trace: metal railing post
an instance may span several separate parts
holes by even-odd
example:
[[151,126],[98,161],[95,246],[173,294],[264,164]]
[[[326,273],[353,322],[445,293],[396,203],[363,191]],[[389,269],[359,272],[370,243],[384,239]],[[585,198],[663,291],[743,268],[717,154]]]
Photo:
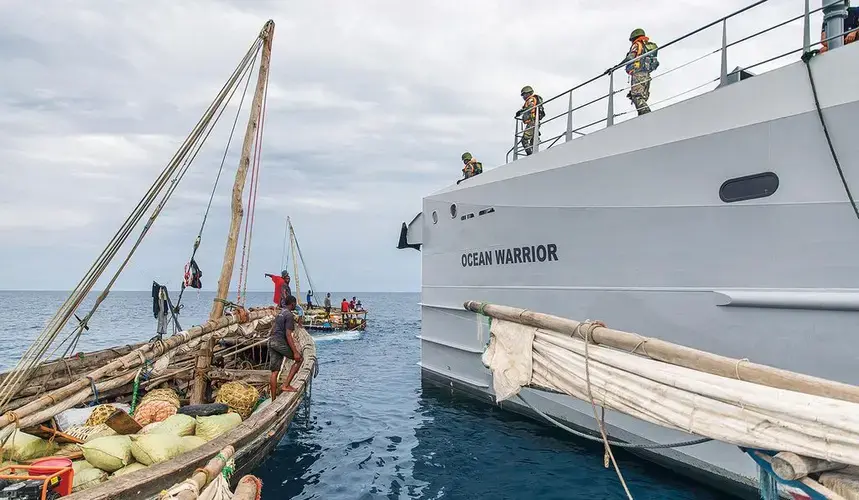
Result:
[[722,33],[721,61],[720,86],[723,86],[727,84],[728,69],[727,52],[727,18],[722,23],[723,32]]
[[609,91],[608,96],[607,117],[606,121],[608,126],[612,126],[614,123],[614,101],[613,103],[614,95],[614,71],[609,72]]
[[844,21],[847,16],[847,9],[844,0],[823,0],[824,24],[825,37],[828,41],[827,43],[830,50],[843,46]]
[[513,155],[513,161],[516,161],[518,158],[518,154],[519,132],[519,120],[515,118],[514,123],[514,132]]
[[810,0],[805,0],[804,5],[805,8],[804,13],[803,36],[803,52],[804,54],[809,52],[811,43],[810,18]]
[[572,128],[573,123],[572,120],[572,91],[570,91],[568,97],[567,127],[565,137],[565,142],[572,140],[573,133]]
[[536,154],[539,150],[540,141],[539,128],[540,123],[539,108],[539,102],[536,103],[534,109],[534,119],[532,141],[532,154]]

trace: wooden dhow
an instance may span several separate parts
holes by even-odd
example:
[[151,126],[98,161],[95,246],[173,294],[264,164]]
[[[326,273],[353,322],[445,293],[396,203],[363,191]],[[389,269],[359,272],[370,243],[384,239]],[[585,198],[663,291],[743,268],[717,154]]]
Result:
[[[96,479],[84,485],[75,480],[75,490],[68,498],[78,500],[154,498],[175,485],[184,485],[177,498],[192,498],[213,478],[206,472],[227,449],[235,466],[233,477],[238,478],[264,460],[283,436],[307,393],[318,368],[313,339],[300,326],[295,333],[301,363],[291,385],[299,391],[265,397],[269,377],[267,340],[278,309],[246,307],[244,302],[257,187],[274,21],[268,21],[209,108],[88,272],[12,370],[0,376],[0,441],[5,460],[20,451],[21,436],[34,440],[53,456],[64,456],[73,460],[88,459],[88,447],[99,439],[126,438],[133,443],[162,424],[166,415],[179,413],[195,417],[197,435],[204,419],[222,415],[234,422],[185,449],[157,450],[161,457],[132,472],[107,476],[107,470],[95,474]],[[81,335],[90,329],[88,323],[158,217],[220,117],[243,83],[246,93],[257,61],[259,69],[239,164],[232,189],[231,220],[217,292],[208,321],[166,336],[163,332],[146,342],[75,354]],[[87,314],[80,316],[75,312],[130,236],[141,225],[138,237]],[[227,300],[244,214],[245,222],[236,301]],[[149,425],[143,425],[139,411],[148,403],[160,403]],[[83,425],[70,425],[63,416],[75,411],[90,414]],[[209,206],[194,244],[190,263],[195,269],[194,257],[201,241]],[[59,334],[73,317],[79,322],[64,340],[58,341]],[[227,387],[244,392],[251,400],[227,399]],[[243,192],[249,173],[251,178],[247,213],[243,208]],[[280,384],[291,367],[295,361],[285,360],[280,369]],[[178,325],[179,301],[170,311],[174,324]],[[105,408],[111,413],[97,423],[94,417]],[[18,456],[16,462],[29,462],[42,456]],[[93,439],[90,430],[101,427],[101,437]],[[186,280],[186,285],[199,288],[199,281]],[[203,404],[191,412],[188,403]],[[124,461],[133,462],[129,450]]]

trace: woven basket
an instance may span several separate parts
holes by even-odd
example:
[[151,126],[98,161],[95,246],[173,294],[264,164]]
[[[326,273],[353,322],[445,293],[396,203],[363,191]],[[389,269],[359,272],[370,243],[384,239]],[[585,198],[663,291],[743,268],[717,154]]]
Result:
[[227,382],[221,387],[214,402],[226,404],[233,411],[245,419],[251,414],[259,398],[259,392],[256,388],[245,382],[241,381]]
[[142,406],[147,403],[153,401],[166,401],[170,403],[178,409],[180,406],[180,401],[178,395],[172,389],[166,388],[161,388],[157,389],[154,389],[148,392],[140,401],[139,406]]
[[96,426],[105,423],[110,416],[116,409],[113,405],[107,404],[103,404],[95,407],[85,423],[86,426]]
[[65,433],[71,436],[86,442],[97,437],[102,437],[112,435],[116,435],[116,432],[105,424],[102,424],[94,426],[78,426],[67,429]]

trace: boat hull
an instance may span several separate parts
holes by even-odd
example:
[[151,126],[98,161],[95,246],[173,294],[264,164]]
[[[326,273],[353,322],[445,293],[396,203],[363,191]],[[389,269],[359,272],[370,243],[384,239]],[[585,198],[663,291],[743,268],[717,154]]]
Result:
[[[801,61],[614,126],[498,168],[424,198],[422,215],[403,228],[400,247],[420,248],[422,255],[422,290],[421,365],[425,380],[456,388],[485,401],[493,401],[491,375],[480,359],[490,335],[486,319],[463,309],[463,301],[482,301],[529,309],[578,320],[602,320],[609,326],[738,359],[748,358],[756,362],[855,385],[859,384],[854,343],[850,337],[859,316],[859,271],[854,254],[859,242],[856,218],[831,155],[811,93],[806,67]],[[847,183],[859,187],[859,143],[853,139],[855,116],[859,115],[859,89],[845,73],[859,77],[859,43],[830,52],[811,61],[823,113]],[[756,484],[756,465],[733,445],[712,442],[680,449],[638,450],[643,456],[732,491]],[[640,444],[681,442],[696,438],[615,412],[605,413],[612,437]],[[525,389],[536,409],[579,428],[596,429],[589,404],[566,396]],[[770,172],[780,179],[777,187],[757,197],[726,201],[724,187],[729,180]],[[527,414],[534,414],[506,401],[502,406]]]

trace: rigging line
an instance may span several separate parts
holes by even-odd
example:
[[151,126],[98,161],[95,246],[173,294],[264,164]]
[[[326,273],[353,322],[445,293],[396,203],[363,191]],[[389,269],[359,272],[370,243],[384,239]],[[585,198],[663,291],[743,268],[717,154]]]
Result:
[[247,264],[248,268],[246,274],[242,293],[245,298],[247,294],[246,289],[249,276],[249,267],[252,248],[252,242],[255,219],[256,203],[259,190],[261,157],[262,157],[263,144],[267,106],[267,94],[270,72],[267,72],[263,96],[259,130],[258,143],[256,151],[255,149],[256,173],[255,184],[253,188],[253,200],[252,209],[250,215],[250,229],[248,247]]
[[810,66],[810,62],[813,57],[819,53],[818,49],[810,52],[803,54],[802,59],[806,67],[813,95],[815,107],[829,148],[830,153],[834,162],[839,176],[855,215],[859,220],[859,208],[853,196],[849,186],[833,144],[822,110],[819,100],[815,81]]
[[[57,312],[48,323],[43,331],[24,353],[10,376],[5,379],[0,387],[0,409],[7,404],[15,387],[19,385],[23,377],[29,373],[45,352],[91,289],[94,284],[142,216],[163,188],[166,180],[176,168],[179,158],[185,155],[193,142],[189,142],[199,137],[200,124],[211,119],[213,103],[197,124],[168,164],[114,236]],[[216,100],[223,99],[224,90],[235,84],[235,77],[248,58],[247,54]],[[88,317],[81,322],[81,329],[85,328]]]
[[309,287],[309,290],[313,291],[315,289],[305,260],[301,251],[299,242],[296,237],[295,241],[295,245],[297,250],[298,256],[300,259],[306,275]]
[[[245,69],[247,77],[244,88],[235,117],[216,177],[197,237],[195,240],[189,262],[194,259],[200,244],[201,237],[204,230],[213,200],[223,169],[234,134],[247,92],[253,71],[251,71],[255,64],[259,52],[257,51],[250,63]],[[179,311],[184,292],[186,287],[183,280],[174,310]]]
[[[138,237],[137,242],[122,265],[116,272],[113,278],[99,296],[96,302],[81,324],[85,325],[88,320],[95,312],[102,302],[108,296],[111,289],[133,254],[154,223],[155,218],[159,215],[187,172],[229,104],[237,89],[239,80],[235,80],[231,87],[232,91],[226,99],[222,98],[215,109],[220,111],[215,117],[204,124],[206,133],[202,137],[198,134],[191,147],[195,148],[191,156],[186,156],[184,161],[163,195],[161,200],[152,213],[149,220]],[[77,328],[75,333],[78,337],[83,333],[83,328]],[[77,342],[76,340],[65,352],[64,358]],[[54,351],[53,355],[63,344],[62,342]]]
[[286,244],[288,232],[288,227],[286,224],[285,227],[282,247],[281,266],[281,271],[285,269],[285,264]]

